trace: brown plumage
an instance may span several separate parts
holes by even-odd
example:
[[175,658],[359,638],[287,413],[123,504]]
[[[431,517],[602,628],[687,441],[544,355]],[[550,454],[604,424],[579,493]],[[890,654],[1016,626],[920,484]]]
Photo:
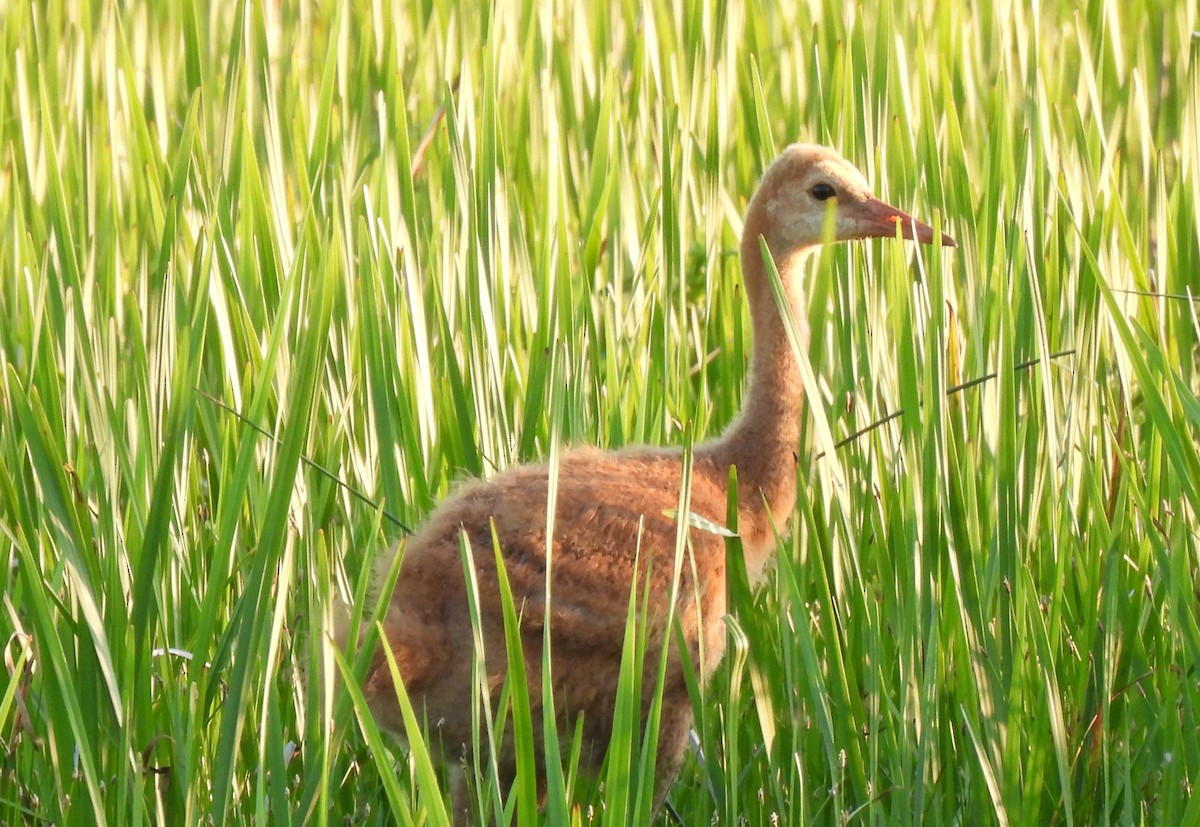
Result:
[[[806,347],[803,265],[804,255],[820,243],[829,210],[833,210],[836,240],[896,236],[932,243],[933,229],[872,197],[865,179],[834,151],[814,145],[792,145],[771,165],[748,208],[741,248],[745,288],[753,324],[754,346],[744,410],[721,436],[694,448],[689,511],[717,525],[726,524],[728,471],[735,466],[739,482],[738,527],[751,580],[757,582],[776,549],[773,526],[783,527],[796,499],[796,454],[805,392],[759,249],[763,238],[780,272],[789,308]],[[639,447],[612,452],[589,449],[565,452],[559,464],[552,553],[551,644],[559,728],[568,744],[578,715],[584,715],[585,767],[598,769],[609,740],[632,578],[650,579],[647,671],[658,668],[674,568],[680,492],[682,455],[679,449]],[[515,466],[489,480],[466,484],[440,506],[404,548],[400,575],[382,626],[411,699],[433,727],[449,762],[471,741],[473,637],[460,552],[460,531],[469,539],[478,576],[488,679],[497,697],[507,666],[492,535],[493,523],[522,622],[522,637],[536,732],[541,733],[540,708],[545,586],[548,465]],[[676,616],[702,680],[709,678],[723,654],[726,604],[725,541],[719,533],[692,526],[687,537],[694,565],[683,565]],[[661,803],[683,760],[693,715],[677,653],[673,654],[666,679],[660,728],[655,808]],[[402,732],[396,694],[385,659],[378,653],[362,688],[380,724]],[[511,747],[500,758],[511,773]],[[945,234],[942,246],[957,246]],[[653,670],[643,684],[653,688]]]

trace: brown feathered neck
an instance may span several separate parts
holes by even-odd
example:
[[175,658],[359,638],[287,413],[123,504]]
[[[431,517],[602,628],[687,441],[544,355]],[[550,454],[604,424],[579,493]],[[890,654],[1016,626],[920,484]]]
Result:
[[[749,378],[742,411],[721,436],[696,448],[696,456],[713,460],[719,467],[737,466],[740,510],[760,511],[765,500],[775,524],[781,527],[793,509],[796,496],[796,456],[805,392],[792,346],[788,339],[783,313],[790,313],[801,349],[807,347],[809,339],[803,290],[805,261],[816,245],[782,247],[775,240],[779,234],[767,207],[773,192],[765,186],[753,198],[747,212],[741,245],[741,265],[753,332]],[[778,270],[783,291],[784,307],[776,300],[759,240],[765,240]]]

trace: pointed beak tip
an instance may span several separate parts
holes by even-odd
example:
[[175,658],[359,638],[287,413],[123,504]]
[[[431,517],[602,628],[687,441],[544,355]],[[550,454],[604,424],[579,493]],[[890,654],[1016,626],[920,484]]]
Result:
[[[896,223],[900,225],[902,237],[924,244],[933,244],[936,237],[933,227],[878,199],[872,198],[866,203],[863,217],[870,227],[866,236],[885,237],[894,236]],[[960,245],[950,236],[943,232],[941,236],[941,246],[947,248],[955,248]]]

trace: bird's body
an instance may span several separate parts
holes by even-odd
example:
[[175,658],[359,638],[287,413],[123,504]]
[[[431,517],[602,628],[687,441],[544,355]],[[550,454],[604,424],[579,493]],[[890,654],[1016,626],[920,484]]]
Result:
[[[477,579],[488,680],[496,698],[508,667],[493,544],[493,531],[521,619],[525,667],[539,733],[543,624],[549,618],[555,706],[560,731],[568,737],[582,714],[585,767],[598,768],[611,732],[633,578],[648,601],[646,669],[657,669],[664,640],[675,639],[664,627],[672,594],[679,596],[674,612],[689,657],[704,682],[724,654],[726,602],[726,539],[714,526],[725,526],[731,468],[738,479],[737,527],[749,573],[757,581],[776,549],[776,531],[784,526],[796,499],[796,453],[805,393],[779,304],[767,278],[759,240],[765,241],[778,268],[787,306],[805,345],[802,259],[820,242],[830,208],[834,210],[836,239],[895,235],[897,223],[905,237],[931,243],[933,229],[872,198],[863,177],[830,149],[794,144],[771,166],[748,209],[741,250],[744,281],[754,330],[754,348],[743,414],[719,437],[694,448],[687,514],[678,512],[685,459],[679,449],[641,447],[612,452],[589,449],[564,452],[557,465],[552,543],[547,556],[547,506],[552,470],[545,464],[520,466],[459,488],[406,544],[398,580],[382,629],[408,691],[448,752],[472,742],[474,637],[461,555],[462,535],[470,542]],[[656,807],[682,764],[693,715],[679,654],[671,643],[663,696],[658,750]],[[378,653],[363,685],[368,702],[381,725],[402,731],[395,690],[384,657]],[[672,590],[679,530],[687,531],[688,562],[679,567],[679,589]],[[647,711],[654,679],[643,680],[643,717]],[[546,557],[551,559],[550,612],[546,613]]]
[[[657,668],[672,586],[682,466],[678,453],[648,450],[613,453],[587,450],[566,453],[558,463],[556,512],[551,549],[552,583],[550,625],[556,712],[567,722],[584,715],[584,766],[599,767],[611,730],[633,576],[647,597],[647,667]],[[444,745],[469,745],[473,737],[469,703],[472,696],[473,636],[460,551],[460,525],[473,549],[490,689],[496,699],[508,667],[490,519],[503,554],[505,572],[521,617],[522,645],[536,733],[540,732],[542,648],[545,614],[547,497],[551,470],[545,465],[517,467],[488,481],[468,485],[446,502],[404,552],[399,587],[419,583],[402,601],[393,600],[383,628],[410,695],[423,701],[425,714]],[[688,534],[694,566],[682,566],[677,619],[692,660],[705,678],[712,672],[723,652],[725,545],[721,535],[694,529]],[[660,741],[679,743],[681,748],[660,752],[660,760],[675,768],[691,722],[691,708],[680,668],[670,668],[663,694]],[[724,525],[726,487],[714,463],[697,457],[692,470],[689,512]],[[400,730],[394,686],[381,658],[364,690],[375,712],[393,716],[386,724]],[[654,687],[652,672],[645,689]]]

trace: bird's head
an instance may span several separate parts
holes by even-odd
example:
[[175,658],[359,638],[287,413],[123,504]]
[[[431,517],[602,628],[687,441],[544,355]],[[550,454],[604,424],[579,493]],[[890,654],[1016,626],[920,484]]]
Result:
[[[833,239],[837,241],[895,236],[899,225],[901,237],[932,245],[935,236],[933,228],[875,197],[862,174],[834,150],[814,144],[793,144],[785,149],[765,173],[751,209],[759,226],[752,226],[748,216],[748,230],[765,238],[775,256],[828,241],[825,228],[832,210]],[[942,247],[957,247],[956,241],[944,233],[940,235]]]

